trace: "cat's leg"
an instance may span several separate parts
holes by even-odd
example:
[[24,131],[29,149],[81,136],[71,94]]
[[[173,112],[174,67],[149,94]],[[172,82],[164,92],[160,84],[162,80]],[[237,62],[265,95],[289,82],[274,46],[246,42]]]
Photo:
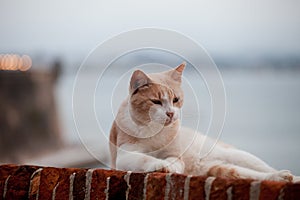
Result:
[[300,176],[294,176],[293,178],[293,182],[296,183],[300,183]]
[[175,157],[170,157],[164,160],[156,158],[140,152],[133,151],[133,149],[137,149],[131,146],[127,144],[122,146],[118,150],[116,163],[117,169],[129,171],[137,171],[144,172],[159,171],[166,172],[179,173],[183,173],[184,169],[184,163],[179,159],[173,158]]
[[214,149],[211,156],[215,157],[217,159],[223,160],[224,162],[233,164],[239,166],[252,169],[261,172],[274,172],[278,171],[276,170],[257,157],[247,152],[237,149],[233,148],[229,148],[217,147],[218,148]]
[[285,170],[273,172],[261,172],[247,168],[231,164],[222,164],[216,165],[212,164],[209,168],[208,172],[207,173],[208,176],[212,176],[226,178],[244,178],[260,180],[268,180],[281,181],[285,181],[289,182],[293,180],[293,176],[292,175],[289,171]]
[[181,158],[173,157],[169,157],[164,160],[166,161],[169,163],[168,167],[170,171],[170,172],[183,173],[184,173],[185,164],[183,160]]

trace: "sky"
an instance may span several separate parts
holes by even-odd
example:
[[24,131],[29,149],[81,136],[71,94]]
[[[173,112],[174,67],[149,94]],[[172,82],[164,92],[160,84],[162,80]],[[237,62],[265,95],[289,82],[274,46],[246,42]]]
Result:
[[228,56],[271,55],[292,55],[300,56],[300,0],[254,0],[240,1],[236,0],[218,1],[214,0],[196,1],[168,0],[160,1],[156,0],[148,1],[133,0],[119,1],[114,0],[106,1],[93,0],[91,1],[59,0],[46,1],[32,0],[21,1],[17,0],[0,0],[0,53],[7,53],[34,54],[43,53],[51,55],[58,55],[70,59],[82,59],[98,44],[113,36],[122,32],[138,28],[149,27],[165,28],[177,31],[192,38],[205,47],[208,52],[214,55]]

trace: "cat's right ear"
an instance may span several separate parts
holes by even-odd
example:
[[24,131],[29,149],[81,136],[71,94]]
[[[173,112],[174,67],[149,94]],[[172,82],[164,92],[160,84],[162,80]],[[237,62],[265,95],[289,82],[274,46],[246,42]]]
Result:
[[183,63],[176,67],[176,68],[169,71],[166,73],[170,73],[169,74],[172,78],[172,79],[181,83],[182,75],[184,70],[186,66],[186,64],[184,61]]
[[141,70],[137,70],[132,74],[130,82],[130,86],[129,91],[130,89],[130,94],[133,94],[136,90],[137,92],[137,89],[150,83],[151,83],[151,81],[149,77],[143,72]]

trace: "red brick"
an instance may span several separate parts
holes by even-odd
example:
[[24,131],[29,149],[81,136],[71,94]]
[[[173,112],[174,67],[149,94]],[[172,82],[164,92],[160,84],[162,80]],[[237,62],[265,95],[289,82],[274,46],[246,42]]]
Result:
[[205,181],[207,177],[200,177],[194,176],[190,178],[189,198],[189,199],[194,200],[204,200],[205,198],[205,193],[204,189]]
[[[58,169],[57,173],[59,173],[59,177],[58,182],[59,183],[56,189],[56,193],[55,198],[57,200],[67,200],[69,199],[70,187],[70,177],[72,174],[80,171],[80,169],[68,168],[60,168],[62,169]],[[42,200],[44,199],[42,198],[38,198]],[[52,198],[52,193],[51,196]]]
[[124,175],[127,173],[125,172],[116,171],[115,173],[111,174],[109,185],[109,191],[108,189],[109,195],[109,199],[111,200],[122,199],[126,199],[126,193],[127,187],[128,187],[126,182],[124,178]]
[[133,173],[130,175],[130,179],[129,181],[131,188],[129,191],[128,198],[130,200],[140,200],[142,196],[143,198],[144,181],[146,174],[147,173]]
[[210,199],[215,200],[213,199],[219,200],[223,200],[221,199],[227,200],[227,192],[228,188],[232,186],[232,184],[233,180],[229,180],[220,178],[216,178],[213,182],[211,188],[210,195]]
[[39,199],[48,199],[52,197],[52,193],[59,180],[61,170],[56,168],[48,167],[44,167],[41,173],[39,192]]
[[36,200],[39,193],[40,180],[40,176],[41,174],[42,168],[39,169],[34,172],[34,174],[32,174],[30,182],[29,195],[29,200]]
[[146,195],[146,199],[150,199],[153,200],[158,199],[163,199],[165,194],[166,184],[166,180],[165,178],[167,174],[165,173],[150,173],[147,180]]
[[[33,176],[31,175],[40,168],[36,166],[26,166],[4,165],[0,167],[0,199],[3,199],[3,192],[6,178],[10,176],[7,187],[6,199],[35,199],[38,193],[40,199],[51,199],[53,191],[56,186],[56,199],[69,199],[70,187],[70,176],[75,173],[73,185],[73,196],[74,200],[79,199],[84,199],[86,192],[86,169],[58,168],[47,167]],[[90,195],[91,199],[106,199],[107,179],[110,176],[108,195],[109,199],[125,199],[128,186],[124,176],[128,173],[120,171],[98,169],[93,171],[92,175]],[[139,199],[143,198],[144,192],[144,181],[147,174],[147,178],[146,199],[164,199],[167,184],[166,175],[170,174],[158,173],[131,173],[129,181],[130,188],[128,195],[128,199]],[[231,187],[232,199],[249,199],[249,195],[251,180],[245,180],[241,179],[235,180],[216,178],[211,185],[210,199],[227,199],[227,189]],[[279,196],[285,199],[300,199],[300,184],[298,184],[270,181],[262,181],[260,185],[260,199],[278,199]],[[177,174],[172,174],[169,178],[169,184],[170,188],[168,195],[169,199],[183,199],[186,176]],[[189,199],[205,199],[205,193],[204,189],[206,177],[200,177],[194,176],[190,178],[189,189]],[[30,193],[28,194],[30,183],[31,179],[31,186]]]
[[73,194],[73,199],[76,200],[81,200],[85,198],[86,186],[86,174],[87,170],[85,169],[82,170],[76,173],[74,181]]
[[1,165],[0,168],[0,200],[4,199],[3,198],[3,195],[5,184],[6,179],[16,171],[19,167],[20,166],[14,165]]
[[259,199],[262,200],[267,199],[269,200],[278,199],[278,197],[280,193],[280,191],[286,184],[285,182],[267,181],[262,181],[261,183],[260,190],[260,194]]
[[27,199],[28,197],[28,193],[30,182],[31,174],[39,168],[35,166],[20,166],[11,176],[8,183],[7,188],[6,199]]
[[91,189],[90,194],[91,200],[101,199],[105,199],[106,197],[107,182],[107,178],[110,177],[109,184],[109,188],[108,193],[109,199],[125,199],[125,193],[127,189],[127,184],[124,179],[124,174],[125,176],[126,172],[117,171],[107,170],[98,169],[93,172],[92,178]]
[[170,187],[170,191],[168,195],[169,198],[172,199],[176,200],[180,200],[184,199],[184,188],[186,177],[185,175],[176,174],[172,174],[171,178]]
[[106,188],[106,181],[107,177],[109,177],[112,172],[110,171],[105,170],[101,169],[98,169],[93,172],[92,177],[91,185],[90,198],[92,200],[105,199],[106,196],[104,191]]
[[238,200],[248,200],[250,197],[250,184],[252,180],[244,179],[237,179],[232,182],[232,198]]
[[300,183],[294,183],[296,184],[288,183],[287,183],[283,190],[283,192],[284,196],[283,194],[284,199],[289,200],[299,200],[300,198]]
[[18,165],[0,165],[0,180],[5,180],[8,176],[13,174],[20,166]]

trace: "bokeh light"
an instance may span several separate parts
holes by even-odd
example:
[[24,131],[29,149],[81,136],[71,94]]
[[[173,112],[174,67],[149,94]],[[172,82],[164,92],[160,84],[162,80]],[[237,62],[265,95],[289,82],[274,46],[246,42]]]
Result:
[[4,70],[15,71],[19,70],[20,71],[26,71],[30,69],[32,65],[32,60],[29,55],[24,55],[20,56],[16,54],[0,54],[0,70]]

